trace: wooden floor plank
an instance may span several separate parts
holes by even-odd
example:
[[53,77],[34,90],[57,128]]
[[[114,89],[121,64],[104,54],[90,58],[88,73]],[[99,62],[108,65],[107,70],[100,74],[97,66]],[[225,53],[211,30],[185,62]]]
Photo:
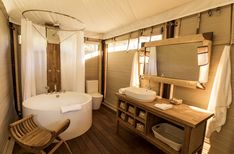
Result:
[[87,132],[87,134],[91,141],[92,140],[96,145],[96,146],[102,154],[109,154],[110,152],[109,151],[111,150],[107,150],[109,149],[105,147],[100,141],[97,137],[92,130],[91,130]]
[[96,148],[96,143],[95,143],[91,140],[90,139],[88,136],[89,135],[82,135],[81,138],[82,138],[84,142],[90,150],[92,152],[90,153],[100,154],[101,154],[101,153],[97,147]]
[[[74,154],[155,154],[161,154],[163,153],[154,146],[146,141],[144,139],[122,127],[119,128],[119,132],[117,135],[115,132],[116,125],[115,112],[104,106],[102,106],[101,109],[93,112],[93,124],[91,128],[84,134],[74,139],[67,141],[73,153]],[[54,154],[70,154],[67,150],[65,145],[62,145]],[[14,148],[13,154],[17,154],[20,149],[20,147],[16,144]],[[48,150],[51,149],[52,145],[46,149]]]

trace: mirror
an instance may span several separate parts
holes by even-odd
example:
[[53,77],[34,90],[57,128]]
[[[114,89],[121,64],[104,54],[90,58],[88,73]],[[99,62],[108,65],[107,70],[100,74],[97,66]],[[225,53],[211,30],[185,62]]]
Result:
[[178,79],[181,83],[183,80],[186,87],[189,84],[185,82],[193,83],[195,88],[205,89],[205,85],[208,81],[209,68],[209,64],[211,48],[211,43],[212,33],[204,33],[206,34],[201,34],[183,37],[178,38],[174,38],[158,41],[145,43],[144,48],[139,55],[140,63],[144,63],[143,72],[143,76],[153,76],[162,82],[162,79],[165,83],[172,82],[176,85]]

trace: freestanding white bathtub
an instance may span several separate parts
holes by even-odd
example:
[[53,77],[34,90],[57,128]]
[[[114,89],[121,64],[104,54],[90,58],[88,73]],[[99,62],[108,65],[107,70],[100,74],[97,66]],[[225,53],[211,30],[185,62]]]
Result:
[[[70,119],[70,125],[68,129],[63,133],[62,132],[61,136],[63,139],[68,140],[79,136],[86,132],[91,126],[92,124],[92,100],[91,96],[88,95],[83,93],[69,92],[64,92],[66,93],[50,94],[43,94],[32,97],[28,99],[23,102],[23,115],[25,116],[30,114],[34,114],[34,119],[37,123],[46,128],[51,129],[55,128],[58,124],[62,123],[65,119]],[[73,104],[75,104],[79,104],[82,106],[81,110],[74,111],[65,113],[61,113],[61,106],[75,105]]]

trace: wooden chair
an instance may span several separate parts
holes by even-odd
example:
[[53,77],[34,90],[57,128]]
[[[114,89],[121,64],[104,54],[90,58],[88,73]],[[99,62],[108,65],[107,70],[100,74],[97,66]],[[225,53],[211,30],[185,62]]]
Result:
[[33,115],[29,115],[20,120],[17,121],[11,124],[10,124],[9,128],[11,136],[14,138],[19,145],[29,152],[46,154],[47,153],[43,150],[47,147],[53,142],[58,139],[58,141],[51,151],[47,154],[51,154],[53,153],[64,143],[66,146],[69,152],[72,153],[71,150],[68,145],[64,140],[59,137],[59,135],[67,129],[70,123],[70,119],[65,120],[62,124],[52,131],[49,130],[38,126],[33,120]]

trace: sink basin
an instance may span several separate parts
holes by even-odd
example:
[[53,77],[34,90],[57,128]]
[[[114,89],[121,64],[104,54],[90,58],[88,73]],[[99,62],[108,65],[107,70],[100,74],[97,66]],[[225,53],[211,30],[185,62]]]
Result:
[[143,88],[132,87],[128,87],[124,89],[125,96],[126,94],[129,97],[138,101],[145,102],[150,102],[154,101],[154,100],[156,97],[156,92],[154,91]]

